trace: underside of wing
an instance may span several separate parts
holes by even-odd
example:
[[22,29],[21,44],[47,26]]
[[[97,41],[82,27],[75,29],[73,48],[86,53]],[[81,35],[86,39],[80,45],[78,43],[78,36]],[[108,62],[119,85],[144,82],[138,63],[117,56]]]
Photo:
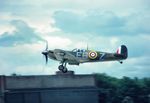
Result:
[[77,58],[74,56],[76,55],[74,55],[68,51],[61,50],[59,49],[55,49],[54,51],[54,55],[55,55],[57,60],[61,61],[65,61],[64,60],[70,64],[79,64],[79,62]]

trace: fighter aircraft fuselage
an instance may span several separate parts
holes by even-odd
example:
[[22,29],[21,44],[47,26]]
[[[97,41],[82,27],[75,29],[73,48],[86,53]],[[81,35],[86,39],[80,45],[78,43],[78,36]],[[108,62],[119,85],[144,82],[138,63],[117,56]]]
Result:
[[120,45],[122,46],[117,49],[117,52],[113,53],[109,53],[105,52],[97,51],[82,49],[75,49],[71,51],[68,51],[60,49],[48,50],[47,49],[41,53],[44,55],[45,55],[46,59],[46,63],[48,60],[48,58],[53,60],[60,61],[61,65],[59,66],[59,70],[64,71],[62,72],[66,72],[67,71],[66,64],[68,63],[70,65],[79,65],[81,63],[97,62],[112,61],[119,61],[122,65],[122,60],[127,59],[128,55],[128,51],[126,46],[124,45]]

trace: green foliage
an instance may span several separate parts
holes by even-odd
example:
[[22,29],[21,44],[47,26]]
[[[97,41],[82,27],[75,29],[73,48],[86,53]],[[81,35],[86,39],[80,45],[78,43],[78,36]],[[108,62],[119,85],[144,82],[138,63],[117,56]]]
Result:
[[[124,77],[120,79],[109,76],[105,74],[94,74],[96,79],[96,82],[99,89],[100,87],[100,94],[103,94],[104,97],[105,94],[105,100],[103,99],[102,103],[122,103],[122,102],[127,96],[131,97],[134,102],[135,103],[149,103],[148,100],[148,95],[150,95],[150,78],[147,78],[139,79],[136,77],[134,78]],[[102,95],[100,95],[100,99],[101,97]]]

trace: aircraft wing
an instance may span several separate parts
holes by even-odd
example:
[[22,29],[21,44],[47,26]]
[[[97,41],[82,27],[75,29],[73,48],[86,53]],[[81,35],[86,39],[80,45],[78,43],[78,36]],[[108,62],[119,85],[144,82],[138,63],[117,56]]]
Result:
[[72,62],[79,63],[78,59],[72,54],[70,52],[59,49],[55,49],[54,51],[54,55],[55,55],[57,60],[61,61],[66,60],[69,62],[69,61]]

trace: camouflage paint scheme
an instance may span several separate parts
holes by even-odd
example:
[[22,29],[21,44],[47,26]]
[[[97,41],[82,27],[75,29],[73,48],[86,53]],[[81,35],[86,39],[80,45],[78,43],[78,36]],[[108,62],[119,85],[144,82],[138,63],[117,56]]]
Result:
[[128,55],[128,51],[126,46],[124,45],[120,45],[122,46],[118,48],[116,53],[110,53],[98,51],[87,50],[83,49],[75,49],[71,51],[67,51],[59,49],[51,50],[47,50],[48,49],[48,45],[45,51],[42,52],[43,56],[44,54],[46,58],[46,63],[48,60],[48,58],[55,60],[60,61],[61,65],[57,68],[60,68],[58,69],[65,73],[66,72],[67,72],[66,64],[68,63],[70,65],[79,65],[81,63],[96,62],[113,61],[119,61],[122,65],[122,60],[127,59]]

